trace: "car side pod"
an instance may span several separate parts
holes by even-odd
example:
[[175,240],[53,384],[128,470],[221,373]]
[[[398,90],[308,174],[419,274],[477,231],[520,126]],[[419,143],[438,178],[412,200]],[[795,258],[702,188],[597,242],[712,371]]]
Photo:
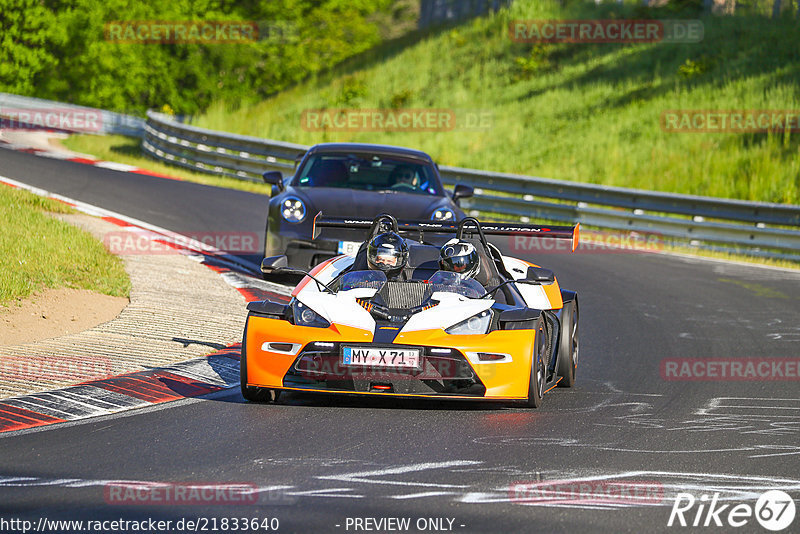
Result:
[[541,310],[530,308],[512,308],[502,311],[499,315],[498,320],[503,330],[510,330],[533,329],[536,327],[536,322],[542,313]]

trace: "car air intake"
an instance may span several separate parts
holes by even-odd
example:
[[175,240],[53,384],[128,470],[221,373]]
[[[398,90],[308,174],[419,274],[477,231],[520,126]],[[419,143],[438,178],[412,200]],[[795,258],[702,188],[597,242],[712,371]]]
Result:
[[418,306],[422,304],[428,295],[428,288],[427,284],[402,282],[390,282],[386,283],[380,292],[380,296],[389,308],[398,309],[406,309]]

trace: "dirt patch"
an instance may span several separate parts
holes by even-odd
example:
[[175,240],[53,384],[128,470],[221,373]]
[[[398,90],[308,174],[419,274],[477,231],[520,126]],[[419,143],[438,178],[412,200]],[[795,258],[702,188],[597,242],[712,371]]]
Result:
[[10,303],[7,307],[0,307],[0,346],[18,345],[80,332],[116,318],[129,302],[129,298],[109,296],[83,289],[62,289],[46,289],[25,300]]

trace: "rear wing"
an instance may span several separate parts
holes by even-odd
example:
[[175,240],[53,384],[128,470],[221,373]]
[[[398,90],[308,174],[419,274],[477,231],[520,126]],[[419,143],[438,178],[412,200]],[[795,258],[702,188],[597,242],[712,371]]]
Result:
[[[397,231],[402,232],[456,234],[462,225],[465,232],[487,235],[524,236],[551,239],[572,239],[572,252],[576,249],[579,243],[579,224],[572,226],[535,225],[517,223],[479,222],[471,217],[459,223],[428,221],[397,222]],[[375,225],[380,216],[374,220],[368,219],[323,217],[321,211],[314,217],[312,231],[312,239],[316,239],[319,235],[322,228],[338,228],[371,230]]]

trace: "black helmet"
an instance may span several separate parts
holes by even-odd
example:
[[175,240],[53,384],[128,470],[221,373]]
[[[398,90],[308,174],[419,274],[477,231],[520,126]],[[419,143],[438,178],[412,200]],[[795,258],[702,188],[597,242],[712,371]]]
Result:
[[477,249],[472,243],[454,238],[447,242],[440,250],[440,269],[446,271],[454,272],[460,275],[464,278],[474,278],[480,271],[480,258]]
[[407,264],[409,253],[409,248],[405,240],[395,232],[385,232],[374,237],[370,242],[367,249],[367,259],[369,268],[384,271],[388,277],[397,276]]

